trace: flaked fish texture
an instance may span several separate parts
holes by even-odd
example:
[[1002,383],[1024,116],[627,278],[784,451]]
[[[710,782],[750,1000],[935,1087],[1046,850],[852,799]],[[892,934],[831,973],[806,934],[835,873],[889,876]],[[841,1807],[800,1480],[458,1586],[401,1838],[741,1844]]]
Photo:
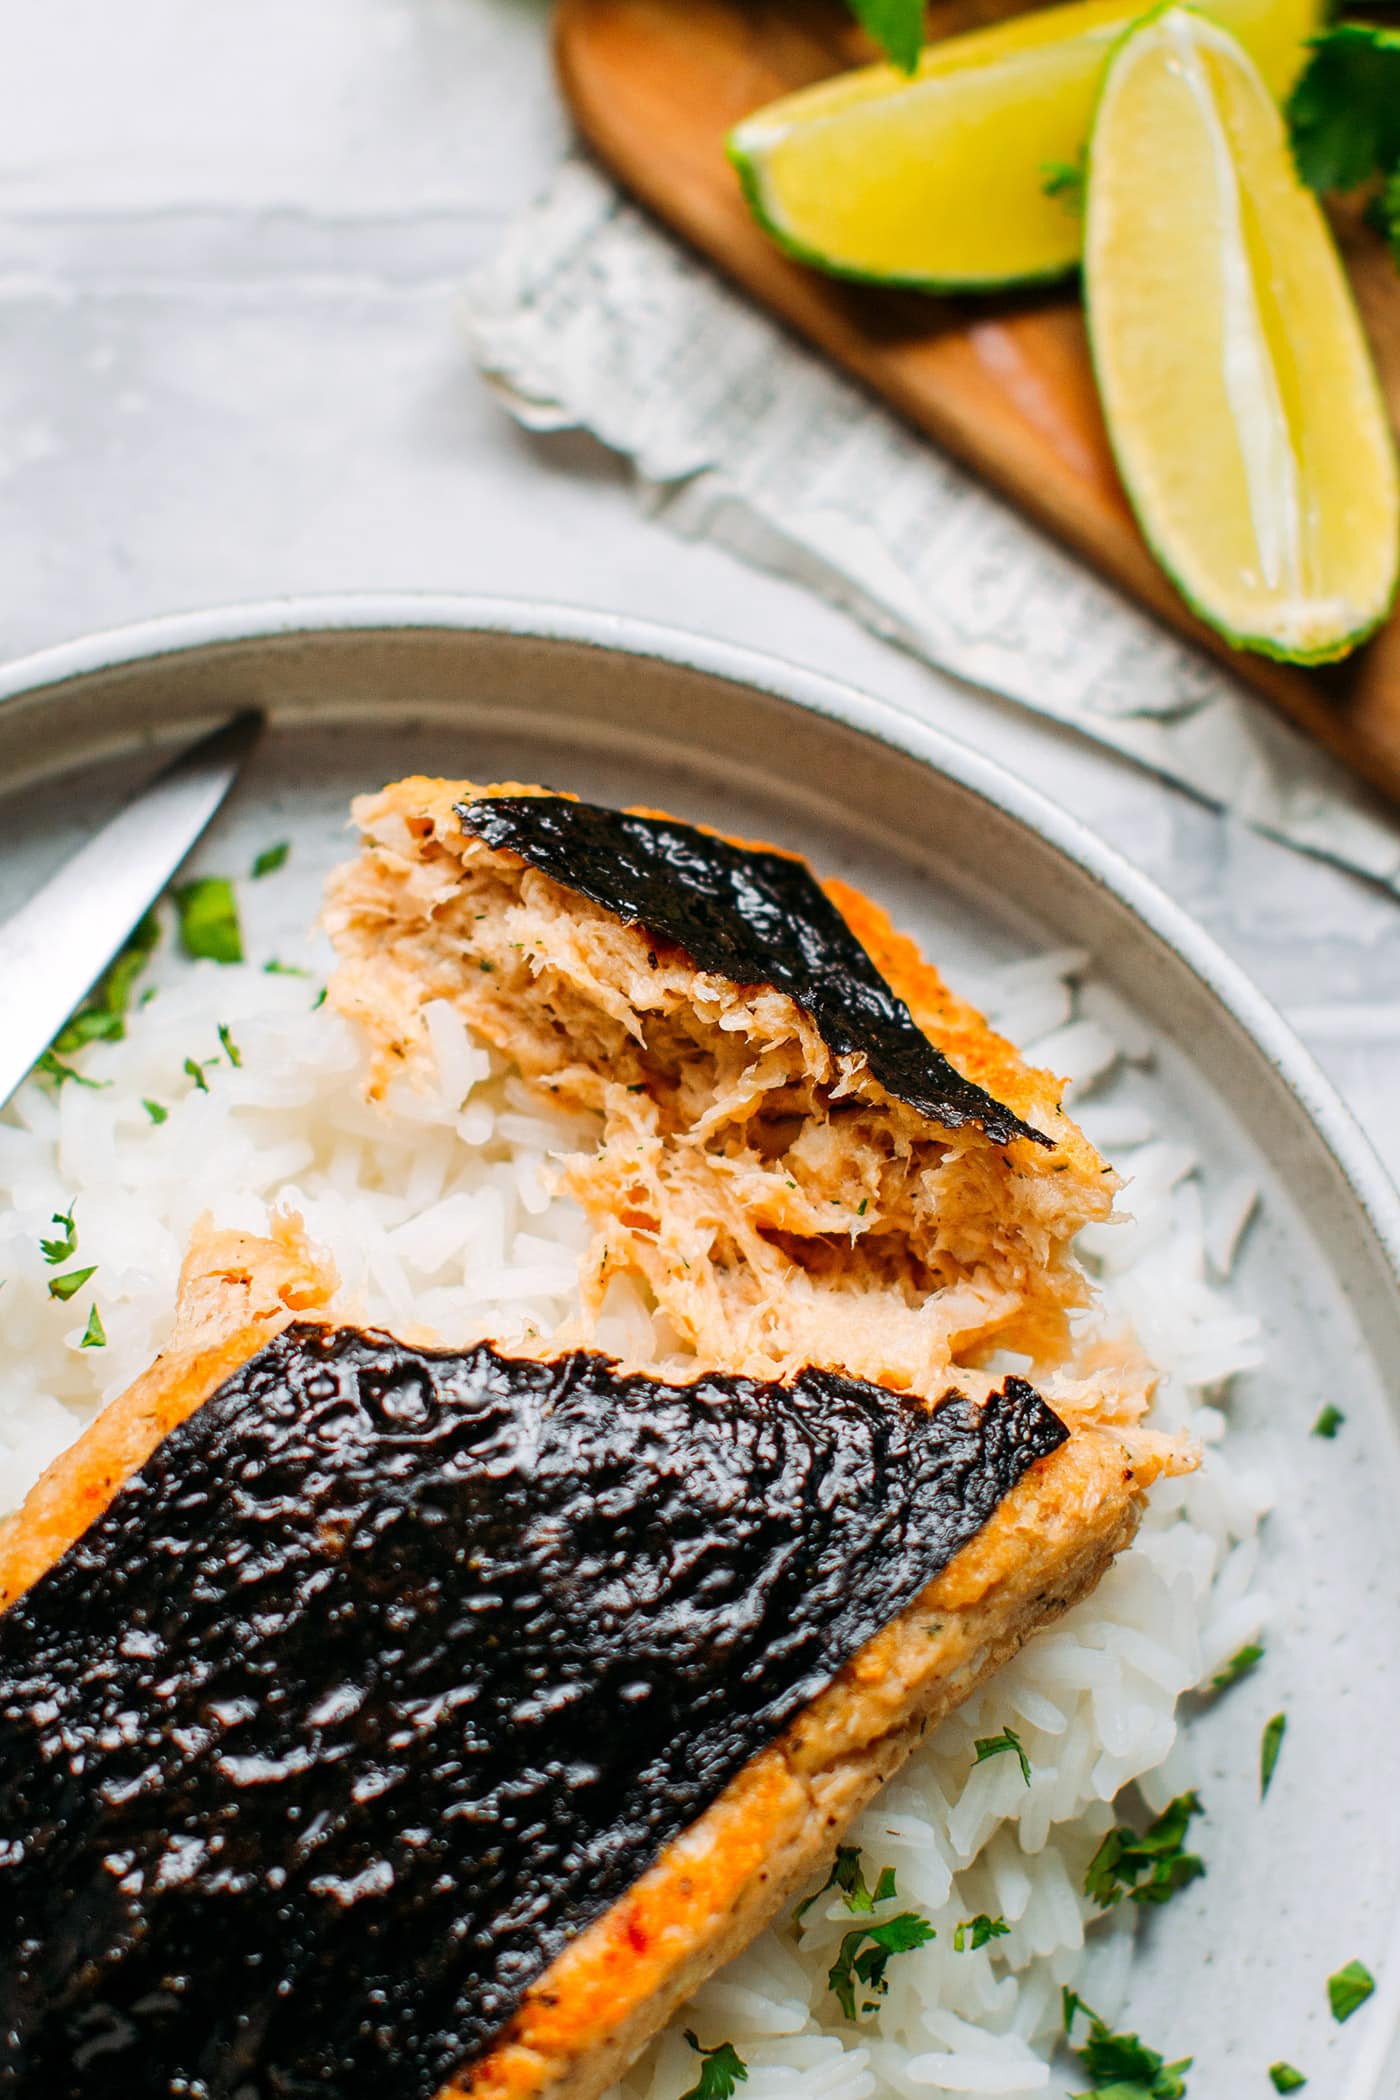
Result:
[[687,954],[698,970],[740,985],[770,983],[804,1008],[835,1057],[859,1058],[887,1093],[952,1131],[974,1122],[995,1145],[1020,1137],[1050,1149],[1054,1142],[962,1074],[922,1031],[803,861],[771,849],[741,845],[673,819],[623,812],[558,796],[528,795],[473,800],[455,806],[464,830],[493,848],[514,851],[524,861],[650,936],[662,938]]
[[824,1371],[779,1386],[718,1374],[684,1386],[620,1373],[603,1359],[428,1351],[331,1322],[333,1280],[289,1220],[274,1240],[201,1232],[186,1264],[175,1334],[155,1366],[56,1463],[0,1540],[0,2092],[41,2100],[298,2100],[296,2096],[593,2100],[692,1990],[789,1900],[923,1731],[1092,1583],[1133,1532],[1143,1491],[1173,1452],[1063,1422],[1023,1381],[933,1407]]
[[1089,1295],[1070,1245],[1080,1226],[1108,1215],[1117,1180],[1061,1107],[1061,1082],[1027,1066],[864,896],[837,881],[820,885],[797,857],[714,835],[653,812],[618,813],[519,785],[407,779],[355,804],[364,852],[331,880],[325,921],[341,957],[330,998],[366,1031],[375,1050],[374,1088],[431,1069],[430,1018],[444,1001],[557,1105],[597,1119],[597,1144],[569,1155],[562,1172],[594,1228],[580,1274],[586,1322],[596,1322],[616,1276],[637,1278],[688,1350],[717,1367],[782,1378],[813,1362],[933,1395],[1001,1345],[1049,1367],[1067,1354],[1070,1315]]

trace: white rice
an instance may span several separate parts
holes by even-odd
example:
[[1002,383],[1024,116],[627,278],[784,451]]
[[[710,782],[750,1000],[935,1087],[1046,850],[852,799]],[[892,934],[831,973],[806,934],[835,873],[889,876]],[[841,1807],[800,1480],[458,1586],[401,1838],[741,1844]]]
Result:
[[[932,1736],[857,1824],[869,1877],[895,1867],[899,1894],[880,1914],[915,1907],[937,1928],[932,1943],[892,1960],[878,2014],[856,2027],[842,2021],[825,1976],[853,1919],[838,1896],[815,1902],[796,1931],[785,1919],[710,1983],[622,2081],[624,2100],[673,2100],[696,2082],[697,2062],[681,2030],[733,2042],[749,2067],[747,2099],[866,2100],[875,2095],[1063,2093],[1053,2059],[1062,1985],[1081,1981],[1092,1926],[1092,2003],[1112,2019],[1127,1996],[1135,1908],[1100,1914],[1081,1892],[1085,1866],[1130,1782],[1154,1812],[1195,1780],[1177,1701],[1260,1631],[1265,1611],[1254,1586],[1262,1499],[1231,1471],[1223,1394],[1231,1374],[1259,1361],[1258,1328],[1224,1288],[1256,1191],[1234,1181],[1205,1210],[1195,1155],[1156,1132],[1143,1109],[1093,1097],[1121,1057],[1148,1053],[1098,987],[1074,991],[1087,958],[1063,951],[1009,967],[968,989],[1029,1054],[1071,1077],[1076,1113],[1128,1172],[1130,1223],[1090,1230],[1081,1241],[1111,1311],[1133,1326],[1163,1376],[1153,1421],[1191,1430],[1211,1448],[1201,1473],[1157,1488],[1139,1538],[1087,1601],[1035,1642]],[[581,1214],[549,1189],[549,1156],[588,1135],[535,1103],[499,1057],[474,1043],[446,1005],[429,1013],[439,1084],[434,1094],[399,1088],[383,1113],[365,1105],[361,1046],[308,978],[163,959],[158,993],[118,1044],[95,1044],[75,1061],[96,1087],[28,1085],[0,1125],[0,1508],[12,1506],[91,1414],[151,1361],[169,1323],[180,1259],[198,1216],[259,1231],[275,1207],[296,1209],[341,1270],[345,1316],[461,1340],[554,1333],[576,1310],[576,1261],[587,1235]],[[55,1302],[39,1242],[72,1207],[79,1245],[64,1269],[96,1267],[70,1303]],[[649,1318],[639,1295],[615,1283],[603,1343],[627,1354],[644,1347]],[[1032,1762],[1029,1787],[1010,1755],[973,1765],[974,1737],[1016,1729]],[[1005,1917],[1011,1932],[976,1951],[955,1951],[955,1927],[981,1912]],[[80,1346],[96,1304],[107,1344]],[[232,1064],[218,1037],[221,1023],[242,1060]],[[201,1060],[207,1093],[184,1069]]]

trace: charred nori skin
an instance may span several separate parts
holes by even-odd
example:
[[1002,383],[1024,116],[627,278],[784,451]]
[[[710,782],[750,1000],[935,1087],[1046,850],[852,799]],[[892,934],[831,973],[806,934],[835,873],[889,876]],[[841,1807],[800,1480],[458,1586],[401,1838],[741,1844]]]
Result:
[[1053,1142],[959,1072],[925,1036],[803,862],[775,851],[744,847],[672,819],[636,815],[552,795],[485,798],[455,805],[463,829],[493,848],[510,850],[555,881],[687,953],[699,969],[739,984],[769,983],[788,994],[810,1014],[828,1048],[838,1055],[864,1053],[870,1071],[886,1091],[950,1130],[974,1123],[998,1146],[1020,1137],[1050,1148]]
[[972,1535],[1034,1461],[1068,1434],[1030,1387],[1013,1378],[981,1408],[951,1394],[935,1409],[829,1372],[807,1371],[789,1389],[718,1375],[682,1389],[619,1374],[606,1359],[577,1353],[546,1363],[413,1350],[380,1333],[291,1327],[169,1435],[82,1538],[0,1621],[0,2092],[25,2099],[423,2100],[493,2045],[532,1982]]

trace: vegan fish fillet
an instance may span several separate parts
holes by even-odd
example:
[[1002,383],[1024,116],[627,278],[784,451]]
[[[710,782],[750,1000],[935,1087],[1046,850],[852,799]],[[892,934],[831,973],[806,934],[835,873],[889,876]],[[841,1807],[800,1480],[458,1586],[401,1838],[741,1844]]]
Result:
[[263,2100],[565,2095],[592,2100],[715,1966],[748,1941],[825,1859],[853,1816],[932,1723],[1092,1583],[1132,1533],[1143,1489],[1176,1456],[1165,1442],[1063,1423],[1023,1380],[934,1406],[832,1372],[806,1371],[785,1387],[717,1373],[684,1387],[620,1373],[602,1357],[430,1352],[329,1320],[330,1277],[289,1222],[272,1241],[205,1233],[189,1254],[171,1346],[50,1470],[0,1542],[0,2092],[27,2100]]
[[364,850],[331,880],[325,921],[341,957],[330,998],[370,1034],[378,1092],[427,1059],[434,1002],[443,1002],[518,1063],[530,1084],[563,1107],[602,1119],[598,1146],[565,1162],[564,1177],[594,1226],[582,1277],[586,1317],[596,1319],[614,1275],[636,1276],[702,1363],[781,1378],[812,1362],[927,1394],[1001,1346],[1049,1367],[1067,1353],[1068,1315],[1087,1295],[1069,1246],[1079,1227],[1107,1216],[1117,1181],[1060,1106],[1061,1083],[1032,1068],[945,984],[874,903],[839,881],[820,886],[800,859],[654,814],[608,810],[537,788],[412,778],[356,802]]

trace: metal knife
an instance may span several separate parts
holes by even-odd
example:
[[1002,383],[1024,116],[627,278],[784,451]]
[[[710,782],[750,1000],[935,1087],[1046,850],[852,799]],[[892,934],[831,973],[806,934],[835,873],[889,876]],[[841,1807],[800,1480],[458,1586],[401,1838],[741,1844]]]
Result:
[[179,755],[90,840],[0,928],[0,1106],[9,1099],[161,893],[223,803],[262,727],[262,716],[251,711],[238,716]]

